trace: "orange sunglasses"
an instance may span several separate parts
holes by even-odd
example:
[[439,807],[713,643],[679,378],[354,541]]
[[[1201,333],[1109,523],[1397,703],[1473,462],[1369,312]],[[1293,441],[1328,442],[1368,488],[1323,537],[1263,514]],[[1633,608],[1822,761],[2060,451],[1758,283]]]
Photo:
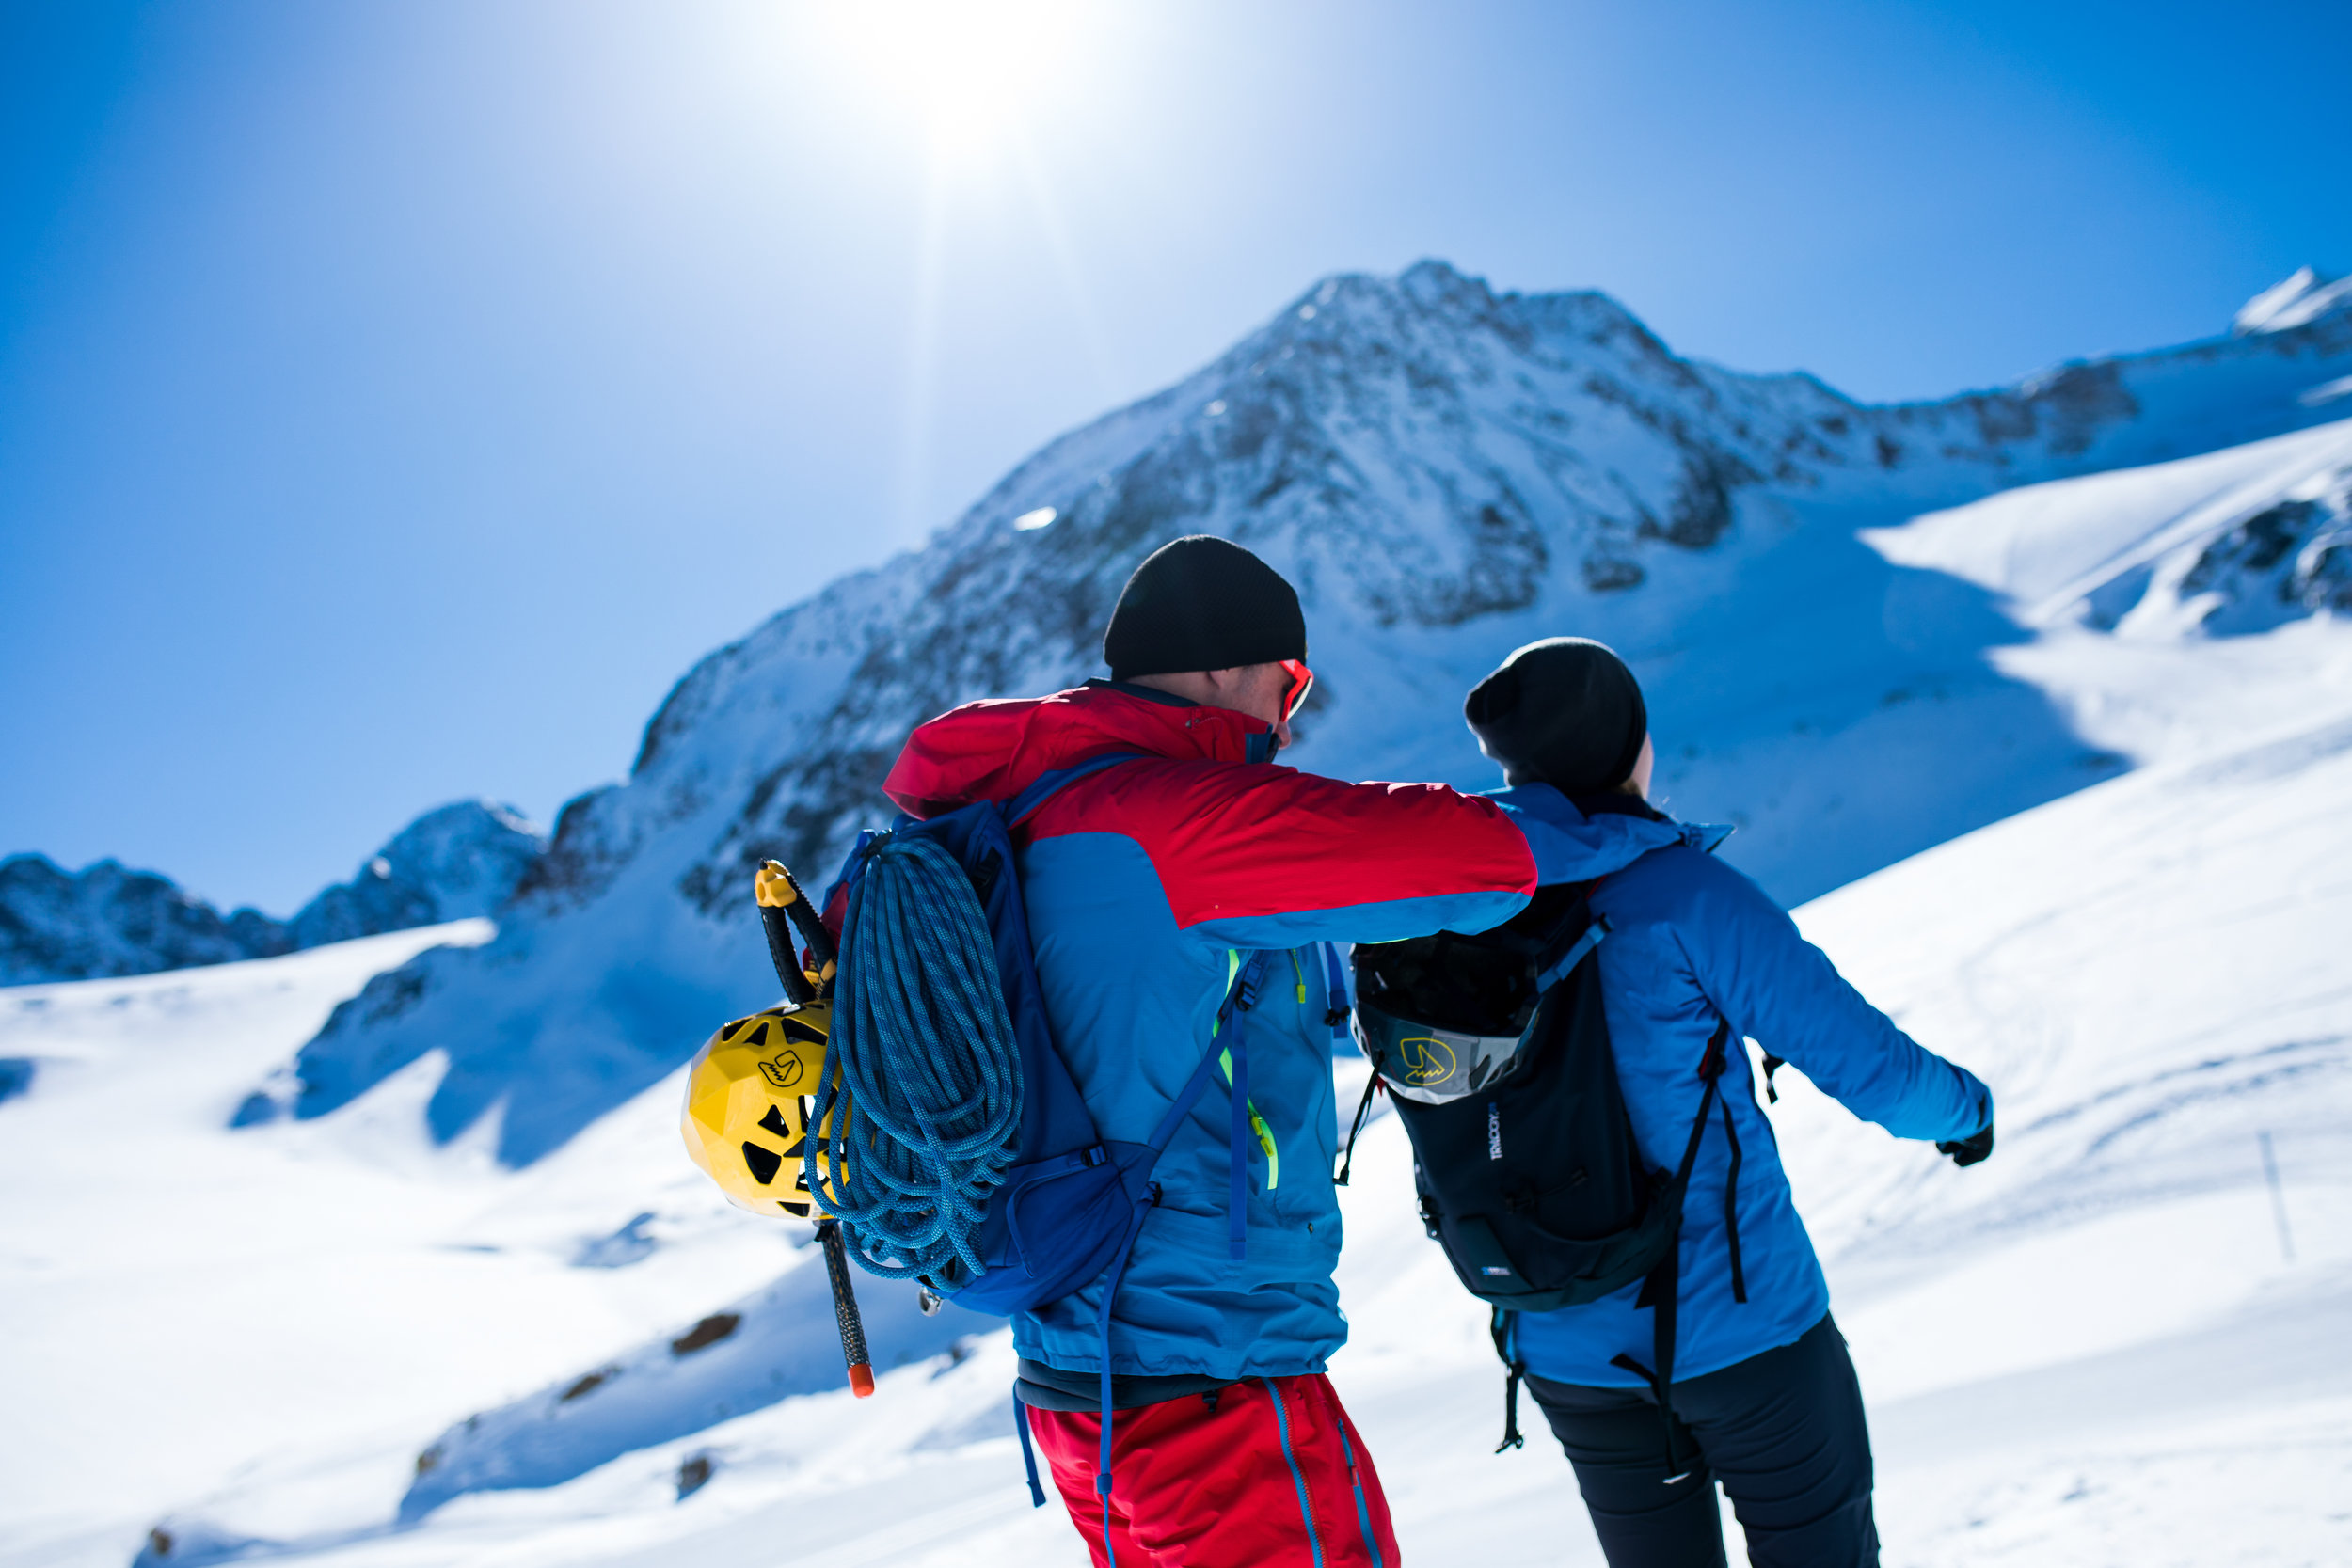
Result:
[[1279,660],[1279,666],[1291,679],[1281,711],[1284,721],[1294,717],[1312,688],[1315,678],[1313,672],[1301,659]]

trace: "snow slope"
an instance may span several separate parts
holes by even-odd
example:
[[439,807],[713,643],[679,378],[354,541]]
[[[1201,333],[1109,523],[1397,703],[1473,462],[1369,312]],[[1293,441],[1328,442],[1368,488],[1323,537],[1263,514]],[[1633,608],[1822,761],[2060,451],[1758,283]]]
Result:
[[[397,1505],[416,1454],[453,1415],[517,1395],[644,1338],[663,1346],[736,1294],[756,1291],[796,1257],[789,1235],[749,1227],[679,1155],[674,1096],[649,1096],[526,1173],[494,1161],[495,1127],[443,1148],[425,1137],[421,1112],[442,1066],[425,1059],[333,1117],[229,1130],[240,1099],[368,978],[435,944],[481,944],[492,931],[482,919],[344,942],[293,956],[145,976],[0,990],[0,1063],[30,1063],[29,1090],[0,1105],[0,1190],[8,1196],[0,1259],[0,1564],[125,1563],[156,1516],[246,1472],[268,1475],[274,1498],[303,1496],[305,1469],[365,1456],[386,1511]],[[901,1346],[883,1292],[872,1291],[879,1361],[928,1354],[976,1323],[905,1316],[934,1335]],[[772,1340],[749,1333],[702,1358],[722,1370],[755,1356],[763,1390],[783,1360]],[[838,1351],[819,1339],[829,1359],[796,1386],[825,1386],[839,1378]],[[714,1418],[701,1402],[687,1432]]]
[[[1917,1037],[1984,1072],[2001,1098],[1999,1151],[1968,1172],[1848,1117],[1785,1069],[1772,1117],[1871,1400],[1890,1563],[2310,1563],[2352,1555],[2352,1366],[2339,1347],[2352,1310],[2352,994],[2342,959],[2352,901],[2352,690],[2312,686],[2305,721],[2265,738],[2101,784],[1920,855],[1804,908],[1804,927]],[[815,1272],[776,1229],[697,1200],[668,1141],[675,1085],[662,1085],[532,1172],[500,1171],[485,1148],[427,1156],[404,1122],[421,1083],[320,1121],[223,1135],[164,1084],[119,1105],[115,1123],[177,1155],[194,1188],[161,1213],[136,1212],[120,1170],[53,1189],[36,1239],[11,1233],[8,1386],[35,1389],[2,1454],[0,1563],[123,1563],[176,1483],[150,1563],[249,1559],[351,1568],[476,1562],[579,1565],[708,1561],[1078,1565],[1084,1549],[1055,1509],[1028,1513],[1005,1420],[1010,1354],[1001,1332],[920,1347],[868,1402],[829,1387],[727,1417],[720,1401],[776,1368],[838,1373]],[[1481,1319],[1413,1218],[1402,1130],[1381,1117],[1359,1150],[1341,1279],[1355,1332],[1333,1371],[1379,1458],[1415,1561],[1597,1562],[1564,1463],[1542,1444],[1495,1458],[1500,1383]],[[121,981],[58,988],[0,1026],[96,1053],[162,987]],[[72,1160],[92,1111],[62,1076],[3,1111],[9,1191]],[[192,1021],[293,1003],[305,966],[384,961],[344,949],[177,978]],[[758,1356],[687,1387],[668,1337],[780,1263],[777,1284],[735,1298]],[[626,1270],[565,1266],[643,1192],[678,1237]],[[472,1479],[426,1497],[415,1459],[436,1435]],[[399,1218],[367,1219],[350,1202],[397,1170]],[[2295,1254],[2286,1261],[2260,1155],[2269,1134]],[[233,1082],[224,1031],[205,1069],[218,1099]],[[605,1461],[535,1487],[564,1449]],[[205,1346],[199,1366],[171,1374],[177,1334]],[[127,1290],[133,1270],[163,1271],[170,1291]],[[332,1271],[313,1250],[358,1225]],[[260,1197],[297,1170],[308,1192]],[[21,1332],[31,1301],[52,1327]]]
[[1332,277],[1189,380],[1048,445],[921,550],[827,587],[694,668],[653,717],[629,781],[572,801],[489,948],[432,957],[377,983],[303,1050],[296,1114],[325,1115],[432,1050],[453,1064],[428,1105],[434,1135],[449,1139],[499,1110],[501,1159],[527,1164],[674,1069],[712,1017],[748,1009],[767,990],[746,895],[751,867],[771,854],[819,878],[878,808],[874,786],[912,724],[968,698],[1057,689],[1095,673],[1101,626],[1133,563],[1172,535],[1208,530],[1257,548],[1301,586],[1320,682],[1301,724],[1300,765],[1344,776],[1486,781],[1488,770],[1453,714],[1467,688],[1518,643],[1569,630],[1625,649],[1644,680],[1661,739],[1660,787],[1687,815],[1742,826],[1727,853],[1786,900],[1803,898],[2163,752],[2085,741],[2058,676],[2005,660],[2039,634],[2005,614],[1996,589],[1873,548],[1857,535],[2023,483],[2185,456],[2312,425],[2328,416],[2304,394],[2352,371],[2352,311],[2330,304],[2279,328],[2062,369],[2016,388],[1899,407],[1862,407],[1805,376],[1744,376],[1677,357],[1602,294],[1510,295],[1428,261],[1396,277]]

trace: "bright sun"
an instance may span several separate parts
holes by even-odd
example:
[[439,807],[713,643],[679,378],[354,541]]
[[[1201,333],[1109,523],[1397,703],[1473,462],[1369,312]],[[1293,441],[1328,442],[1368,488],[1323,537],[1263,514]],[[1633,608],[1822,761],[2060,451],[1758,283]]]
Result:
[[1025,109],[1070,61],[1091,8],[1080,0],[838,0],[819,9],[823,30],[851,73],[875,96],[925,122],[935,152],[959,162],[985,154],[1020,127]]

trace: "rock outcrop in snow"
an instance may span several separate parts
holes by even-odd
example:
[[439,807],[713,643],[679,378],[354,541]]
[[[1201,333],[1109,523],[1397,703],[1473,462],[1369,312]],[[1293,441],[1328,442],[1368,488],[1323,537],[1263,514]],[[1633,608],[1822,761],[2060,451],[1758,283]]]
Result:
[[300,1113],[323,1114],[436,1049],[450,1059],[429,1117],[445,1138],[496,1112],[501,1156],[527,1164],[684,1058],[715,1021],[766,1001],[771,985],[747,905],[750,868],[769,855],[821,878],[858,826],[882,812],[875,785],[913,723],[970,698],[1056,689],[1096,673],[1100,626],[1133,564],[1170,536],[1206,531],[1247,543],[1300,585],[1321,682],[1301,726],[1300,765],[1339,775],[1493,782],[1454,715],[1466,688],[1517,643],[1567,630],[1605,638],[1628,653],[1652,698],[1662,790],[1683,814],[1740,822],[1729,856],[1792,902],[2105,775],[2123,762],[2087,745],[2042,691],[1994,668],[1987,653],[2026,637],[1994,594],[1942,570],[1892,563],[1855,533],[2022,483],[2183,456],[2313,424],[2310,389],[2352,373],[2352,322],[2338,312],[2276,330],[2063,368],[2010,388],[1890,408],[1858,405],[1806,375],[1746,376],[1678,357],[1603,294],[1507,295],[1428,261],[1395,278],[1332,277],[1194,377],[1046,446],[922,549],[825,588],[695,667],[653,717],[628,782],[573,800],[488,950],[427,956],[347,1004],[300,1055]]
[[[681,1332],[674,1330],[612,1359],[505,1405],[458,1420],[421,1451],[399,1517],[409,1522],[469,1492],[558,1485],[637,1449],[691,1435],[721,1421],[796,1396],[831,1392],[844,1386],[844,1364],[838,1341],[810,1331],[810,1324],[832,1322],[832,1298],[822,1266],[801,1266]],[[927,1317],[910,1282],[858,1276],[856,1287],[874,1366],[879,1372],[955,1353],[958,1341],[998,1332],[1003,1322],[948,1304]]]
[[2252,630],[2320,610],[2352,613],[2352,452],[2345,462],[2296,485],[2291,492],[2244,517],[2202,547],[2170,586],[2178,599],[2195,606],[2200,623],[2216,630]]
[[2007,613],[2026,626],[2046,627],[2073,620],[2137,641],[2260,632],[2315,613],[2352,610],[2352,420],[2165,464],[2010,492],[1867,534],[1873,546],[1902,565],[1945,573],[1997,594]]
[[228,915],[157,873],[126,869],[111,858],[70,874],[38,853],[0,861],[0,985],[119,976],[274,956],[356,938],[494,913],[506,903],[545,846],[535,830],[514,809],[476,800],[442,806],[416,819],[372,856],[350,881],[326,888],[287,922],[244,907]]

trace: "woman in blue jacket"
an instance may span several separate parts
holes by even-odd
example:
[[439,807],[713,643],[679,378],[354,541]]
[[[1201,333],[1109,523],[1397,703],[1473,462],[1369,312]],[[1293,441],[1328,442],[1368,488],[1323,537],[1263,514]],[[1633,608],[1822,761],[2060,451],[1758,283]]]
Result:
[[[1639,1370],[1654,1361],[1655,1312],[1638,1283],[1589,1305],[1513,1316],[1514,1352],[1566,1454],[1612,1568],[1684,1568],[1725,1562],[1714,1482],[1729,1494],[1758,1568],[1843,1568],[1878,1563],[1867,1435],[1858,1382],[1740,1052],[1724,1083],[1740,1152],[1729,1225],[1724,1196],[1734,1170],[1731,1140],[1705,1138],[1684,1197],[1669,1418]],[[1674,1168],[1705,1090],[1695,1070],[1720,1021],[1796,1067],[1824,1092],[1899,1136],[1933,1141],[1963,1166],[1985,1158],[1994,1143],[1991,1093],[1974,1075],[1921,1048],[1853,990],[1754,881],[1700,849],[1682,842],[1650,850],[1596,885],[1590,900],[1612,932],[1596,952],[1619,1083],[1645,1164]],[[1660,816],[1645,801],[1654,754],[1640,689],[1622,660],[1597,641],[1557,638],[1521,648],[1469,694],[1465,717],[1510,786],[1496,796],[1516,813],[1569,827],[1606,815]]]

